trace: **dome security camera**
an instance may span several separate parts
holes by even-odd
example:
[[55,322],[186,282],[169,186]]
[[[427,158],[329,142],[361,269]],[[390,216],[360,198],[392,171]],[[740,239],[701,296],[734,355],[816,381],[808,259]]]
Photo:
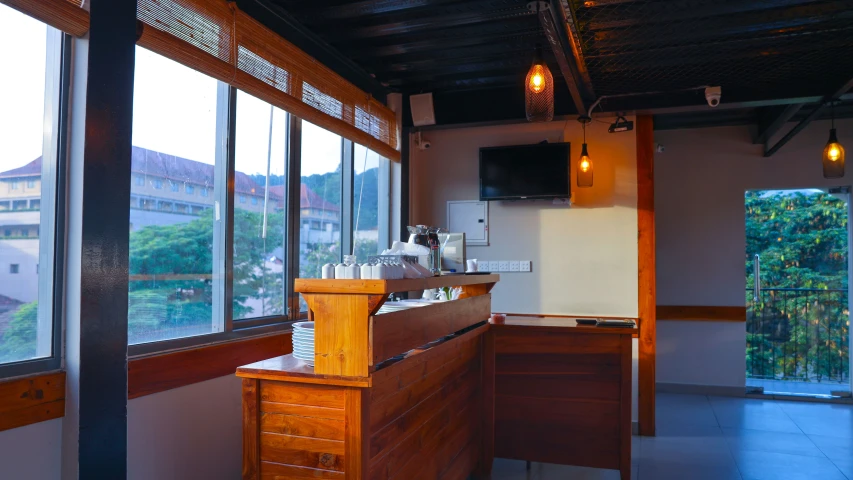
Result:
[[721,86],[713,86],[711,87],[705,87],[705,97],[707,102],[710,107],[716,107],[720,104],[721,98]]

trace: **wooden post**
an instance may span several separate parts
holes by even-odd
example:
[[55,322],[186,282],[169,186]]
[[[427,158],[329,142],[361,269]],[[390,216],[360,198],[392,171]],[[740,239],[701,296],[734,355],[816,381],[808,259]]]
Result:
[[243,480],[258,480],[260,476],[260,428],[259,424],[260,410],[260,403],[259,380],[251,378],[243,378],[242,383],[243,455],[243,467],[242,476]]
[[647,436],[655,436],[655,393],[656,377],[655,373],[656,351],[656,285],[654,183],[654,137],[652,116],[642,115],[636,118],[637,185],[638,245],[638,307],[639,325],[638,406],[639,434]]

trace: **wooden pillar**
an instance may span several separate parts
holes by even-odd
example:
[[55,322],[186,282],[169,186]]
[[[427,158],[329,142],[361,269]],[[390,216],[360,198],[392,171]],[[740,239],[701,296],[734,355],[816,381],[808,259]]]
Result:
[[83,184],[81,218],[69,221],[81,221],[80,317],[78,362],[70,368],[78,368],[79,389],[78,478],[127,478],[127,410],[128,256],[129,246],[128,209],[130,194],[133,93],[136,31],[136,0],[91,0],[90,9],[82,178]]
[[638,228],[638,291],[639,340],[638,390],[639,402],[638,415],[640,435],[655,436],[655,393],[656,377],[655,373],[656,351],[656,282],[654,190],[654,145],[653,118],[647,114],[636,117],[637,192]]

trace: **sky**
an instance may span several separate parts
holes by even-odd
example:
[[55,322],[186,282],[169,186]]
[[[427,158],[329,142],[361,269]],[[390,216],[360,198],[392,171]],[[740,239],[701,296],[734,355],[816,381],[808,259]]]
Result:
[[[214,164],[216,144],[216,117],[217,81],[143,48],[137,46],[135,67],[133,145],[210,164]],[[0,3],[0,41],[4,45],[23,46],[27,48],[7,48],[0,50],[0,65],[15,65],[21,74],[0,76],[0,143],[3,147],[3,155],[0,159],[0,171],[23,166],[41,155],[43,133],[46,26]],[[266,173],[268,160],[271,174],[283,176],[287,131],[284,111],[273,107],[272,132],[270,128],[270,104],[239,91],[237,100],[235,152],[236,170],[249,174]],[[302,158],[302,176],[334,171],[340,166],[341,137],[303,121]],[[356,174],[378,165],[378,155],[357,144],[355,167]]]

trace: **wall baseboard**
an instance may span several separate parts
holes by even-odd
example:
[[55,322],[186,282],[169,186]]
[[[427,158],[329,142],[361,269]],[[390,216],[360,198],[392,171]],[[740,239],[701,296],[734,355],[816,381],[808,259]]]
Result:
[[736,397],[746,397],[746,388],[744,387],[705,385],[670,383],[656,383],[657,392],[662,393],[690,394],[701,395],[723,396]]

